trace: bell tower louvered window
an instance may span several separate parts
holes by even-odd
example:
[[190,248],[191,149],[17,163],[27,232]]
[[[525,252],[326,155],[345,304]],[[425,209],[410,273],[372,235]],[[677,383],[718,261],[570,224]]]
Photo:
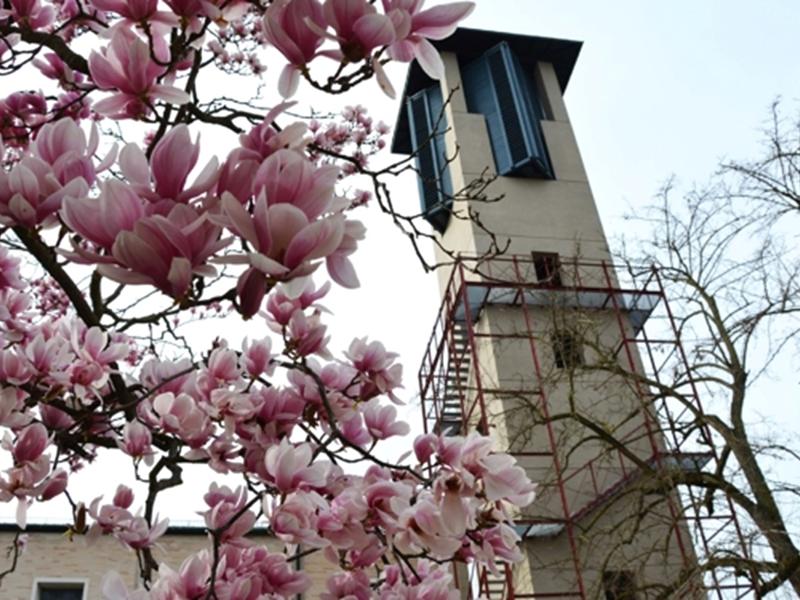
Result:
[[530,77],[523,69],[507,43],[503,42],[488,51],[478,59],[461,68],[462,79],[468,110],[485,116],[498,174],[504,176],[543,178],[553,179],[553,175],[542,134],[540,121],[544,118],[544,112],[535,87]]
[[449,221],[453,190],[447,161],[444,137],[447,126],[443,111],[443,96],[438,83],[410,97],[407,102],[407,107],[412,145],[416,151],[416,165],[419,173],[418,180],[422,211],[427,219],[438,232],[444,232]]

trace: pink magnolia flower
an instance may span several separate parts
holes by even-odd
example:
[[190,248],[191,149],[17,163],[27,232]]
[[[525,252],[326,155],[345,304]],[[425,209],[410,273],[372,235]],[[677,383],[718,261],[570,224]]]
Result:
[[101,391],[107,382],[112,370],[111,364],[127,355],[130,351],[127,343],[109,343],[109,337],[107,333],[98,327],[93,327],[87,330],[79,332],[77,326],[71,331],[71,345],[75,358],[69,365],[65,373],[59,374],[58,378],[64,383],[72,387],[75,394],[85,402],[89,402],[101,396]]
[[316,0],[275,0],[268,8],[263,19],[264,34],[268,42],[277,48],[289,62],[281,74],[279,81],[279,91],[284,98],[292,97],[298,88],[300,74],[299,69],[314,58],[324,38],[308,26],[308,20],[324,31],[326,27],[321,4]]
[[434,484],[435,497],[441,508],[443,522],[447,531],[452,535],[463,536],[468,525],[469,512],[465,496],[473,496],[476,490],[470,486],[471,478],[467,480],[457,472],[444,471],[436,480]]
[[23,289],[24,285],[19,274],[19,267],[20,259],[15,257],[11,256],[5,246],[0,246],[0,290],[11,288],[18,289]]
[[42,92],[31,91],[25,92],[15,92],[0,100],[0,136],[8,146],[23,149],[27,148],[30,136],[35,129],[47,120],[48,108],[47,100]]
[[[315,261],[334,252],[343,238],[345,227],[345,219],[341,214],[311,221],[303,210],[286,202],[268,206],[266,195],[262,192],[255,202],[253,214],[249,213],[233,195],[226,192],[222,198],[223,215],[211,218],[248,242],[255,249],[246,256],[227,256],[216,261],[227,263],[247,263],[253,269],[273,278],[286,279],[305,276],[314,271],[318,265]],[[266,291],[266,279],[256,277],[255,283],[248,280],[256,275],[252,270],[248,270],[240,278],[239,293],[249,295],[242,298],[242,304],[250,308],[242,314],[247,318],[255,314]]]
[[8,342],[13,342],[20,341],[30,336],[30,314],[29,310],[33,303],[33,299],[28,293],[7,288],[0,290],[0,331]]
[[157,10],[158,0],[91,0],[92,6],[102,11],[116,13],[129,23],[135,25],[147,25],[151,23],[160,23],[174,26],[178,25],[179,21],[173,14]]
[[34,423],[24,428],[13,443],[7,432],[2,442],[2,449],[11,453],[15,466],[5,470],[6,477],[0,477],[0,502],[8,502],[15,498],[18,500],[16,518],[20,528],[25,529],[27,510],[35,497],[40,496],[49,487],[48,494],[57,494],[61,476],[59,474],[53,481],[46,479],[51,472],[50,457],[44,452],[51,441],[44,426],[39,423]]
[[83,177],[75,177],[65,185],[61,185],[56,177],[52,167],[44,161],[28,154],[12,167],[10,172],[0,171],[0,224],[9,225],[22,225],[31,229],[38,225],[49,226],[56,222],[54,214],[59,210],[66,197],[81,197],[88,194],[88,186]]
[[310,307],[314,307],[321,311],[327,311],[321,306],[317,305],[316,301],[324,297],[330,290],[330,282],[326,282],[320,289],[316,290],[313,280],[309,278],[299,278],[279,285],[268,298],[267,305],[268,320],[275,325],[274,329],[279,333],[288,325],[296,310],[304,310]]
[[354,339],[345,355],[361,375],[360,379],[361,385],[360,395],[364,399],[369,399],[381,394],[386,394],[395,404],[403,404],[394,393],[395,389],[402,388],[402,365],[393,363],[398,354],[391,352],[387,352],[383,344],[377,341],[367,343],[367,338]]
[[[124,231],[132,231],[138,220],[144,216],[144,203],[129,185],[116,179],[109,179],[100,184],[101,193],[96,199],[88,196],[66,198],[62,206],[61,215],[64,222],[71,230],[105,250],[110,251],[119,234]],[[98,260],[97,255],[85,251],[79,246],[75,246],[75,253],[89,261]]]
[[251,343],[246,337],[243,343],[241,361],[243,366],[249,375],[254,378],[264,375],[271,376],[274,372],[275,366],[272,362],[272,341],[268,336],[260,340],[256,340]]
[[0,350],[0,380],[15,385],[22,385],[26,383],[33,377],[33,373],[28,363],[24,358],[24,356],[19,354],[13,348],[6,350]]
[[41,486],[41,493],[39,499],[42,501],[46,501],[56,497],[66,490],[68,485],[68,474],[62,469],[57,469]]
[[339,171],[335,166],[316,167],[308,159],[293,151],[282,149],[265,158],[255,175],[252,188],[258,193],[251,214],[234,194],[226,191],[222,195],[222,215],[208,215],[214,222],[224,226],[246,241],[253,249],[247,256],[227,256],[217,260],[223,263],[246,264],[250,267],[240,276],[237,286],[240,312],[248,319],[258,311],[267,289],[268,279],[290,280],[308,275],[318,267],[317,260],[341,253],[352,244],[346,234],[353,229],[345,219],[334,197],[334,188]]
[[41,457],[44,451],[51,442],[47,430],[42,424],[35,423],[22,430],[13,446],[11,451],[15,465],[21,465],[25,463],[32,463]]
[[[215,582],[215,591],[218,597],[239,600],[260,600],[264,598],[287,598],[307,591],[312,585],[306,573],[295,572],[287,562],[284,553],[270,553],[268,549],[262,546],[241,547],[233,544],[222,544],[219,553],[219,563],[225,567],[219,569]],[[176,600],[180,598],[201,598],[206,596],[212,561],[210,553],[204,550],[185,559],[179,573],[175,573],[162,564],[159,570],[159,576],[150,593],[150,600]]]
[[398,530],[394,537],[394,543],[401,551],[413,554],[421,551],[428,550],[436,557],[443,558],[453,555],[462,545],[461,539],[452,535],[444,520],[440,509],[430,498],[423,495],[416,503],[404,509],[400,514],[398,521]]
[[9,0],[10,9],[0,9],[0,20],[9,17],[19,26],[24,29],[39,30],[47,28],[53,21],[55,17],[55,11],[51,5],[42,3],[40,0]]
[[253,528],[257,516],[251,511],[245,511],[238,515],[247,504],[247,490],[241,486],[234,491],[230,490],[227,486],[219,486],[213,482],[204,497],[204,501],[211,508],[202,514],[208,529],[212,531],[227,526],[220,539],[224,543],[230,543],[235,540],[242,538]]
[[368,568],[372,567],[386,555],[387,549],[386,547],[377,536],[371,534],[367,536],[366,541],[361,543],[357,549],[355,548],[348,551],[347,561],[355,568]]
[[153,451],[151,447],[152,441],[152,436],[149,428],[136,419],[127,422],[123,428],[123,440],[117,442],[118,447],[124,452],[130,456],[137,458],[143,457],[150,462],[152,462]]
[[142,197],[154,202],[165,200],[184,203],[208,191],[216,183],[219,173],[218,158],[212,157],[190,186],[186,187],[187,178],[197,164],[200,151],[199,137],[193,144],[188,127],[182,124],[171,129],[156,145],[149,163],[144,153],[137,144],[127,144],[120,154],[120,167],[132,190]]
[[340,172],[339,168],[333,165],[316,166],[304,156],[297,152],[288,150],[278,150],[265,159],[258,170],[254,179],[253,188],[257,196],[263,190],[269,207],[284,203],[290,204],[300,209],[309,221],[313,221],[331,209],[334,203],[334,188]]
[[343,417],[337,414],[339,428],[342,434],[347,440],[353,444],[366,448],[374,441],[364,425],[363,418],[361,414],[354,412],[354,414],[349,414]]
[[331,356],[326,346],[331,337],[325,335],[328,327],[322,324],[318,311],[308,316],[298,309],[293,315],[288,325],[286,335],[290,349],[300,356],[308,356],[315,354],[324,357]]
[[133,492],[130,488],[124,485],[120,484],[116,491],[112,501],[114,506],[124,509],[128,509],[132,505],[134,497]]
[[193,275],[210,276],[216,274],[216,270],[206,263],[210,257],[229,244],[230,238],[220,239],[221,228],[213,224],[191,206],[176,203],[166,216],[156,215],[137,219],[132,231],[123,231],[119,233],[112,247],[112,257],[117,264],[99,264],[98,271],[105,277],[126,284],[150,284],[173,298],[181,298],[187,293]]
[[312,450],[310,445],[305,443],[294,446],[285,438],[278,444],[274,445],[267,450],[265,457],[265,463],[266,471],[270,478],[269,482],[282,492],[287,493],[302,489],[320,488],[325,485],[330,468],[330,463],[322,462],[311,464],[312,458]]
[[101,591],[104,600],[149,600],[150,596],[146,590],[140,589],[130,593],[122,577],[115,571],[110,571],[104,576]]
[[191,450],[183,456],[190,460],[199,460],[208,459],[208,467],[218,473],[224,474],[233,473],[240,473],[246,471],[242,460],[242,448],[240,444],[234,441],[233,432],[234,426],[228,427],[228,421],[235,421],[229,418],[226,422],[226,430],[225,434],[216,438],[205,448],[199,448]]
[[103,366],[108,365],[126,356],[130,350],[127,341],[112,341],[108,333],[99,327],[92,327],[81,331],[78,326],[73,326],[71,334],[71,341],[73,352],[79,357],[93,361]]
[[199,408],[196,401],[190,396],[182,393],[177,396],[171,392],[166,392],[155,397],[151,407],[144,406],[143,411],[143,416],[150,422],[158,425],[168,432],[176,435],[191,446],[196,448],[202,446],[209,438],[213,430],[213,426],[204,411]]
[[493,527],[481,531],[480,535],[482,542],[480,550],[482,554],[476,554],[477,557],[490,566],[494,565],[498,559],[511,563],[521,562],[524,557],[519,547],[520,537],[513,528],[503,522]]
[[206,373],[212,377],[218,383],[222,385],[238,381],[241,377],[242,373],[238,363],[237,353],[229,348],[220,347],[213,350],[210,355],[208,360]]
[[223,547],[222,558],[228,566],[224,578],[220,583],[220,596],[224,598],[241,598],[245,600],[258,600],[265,597],[280,597],[287,598],[307,591],[312,584],[304,572],[295,572],[287,562],[286,557],[283,553],[271,553],[264,546],[254,546],[242,549],[229,544]]
[[250,132],[241,134],[239,140],[241,147],[236,154],[236,160],[254,160],[260,165],[265,159],[279,150],[284,149],[295,151],[302,151],[311,140],[306,134],[309,128],[303,121],[296,121],[284,127],[279,131],[273,126],[273,121],[286,110],[296,104],[296,102],[284,102],[273,107],[265,116],[262,122],[253,128]]
[[176,394],[183,392],[186,385],[190,380],[190,375],[194,369],[190,360],[186,359],[182,359],[178,361],[163,361],[151,360],[144,364],[139,377],[141,381],[148,389],[152,389],[158,386],[160,392],[169,392]]
[[0,425],[12,429],[17,429],[26,425],[30,422],[32,417],[25,412],[26,408],[24,402],[28,394],[22,390],[16,387],[4,387],[0,386]]
[[[266,548],[262,547],[255,548],[242,551],[246,560],[241,561],[245,564],[251,563],[258,571],[262,578],[264,592],[285,598],[303,593],[311,587],[311,581],[304,572],[295,572],[286,561],[286,557],[283,553],[269,554]],[[257,590],[253,596],[253,600],[259,597]]]
[[364,419],[367,430],[374,440],[379,440],[386,439],[393,436],[403,436],[408,434],[410,430],[408,423],[397,420],[397,409],[393,406],[381,406],[377,400],[368,402],[363,412]]
[[363,491],[360,478],[348,478],[350,485],[341,490],[337,490],[328,511],[322,511],[319,517],[318,524],[323,536],[331,541],[333,548],[340,549],[360,548],[366,546],[368,539],[364,525],[364,521],[369,517],[369,508],[363,496]]
[[329,506],[322,496],[314,492],[296,492],[291,494],[276,508],[271,509],[268,499],[264,500],[264,512],[269,515],[270,524],[277,537],[286,543],[295,544],[302,544],[309,547],[318,548],[328,546],[330,542],[321,537],[317,530],[317,523],[318,513],[329,510]]
[[271,438],[276,439],[290,432],[300,420],[306,405],[305,401],[288,390],[271,387],[261,389],[250,393],[253,397],[261,400],[261,406],[257,416],[263,423],[264,434]]
[[224,423],[226,435],[232,435],[237,425],[248,420],[258,412],[258,407],[250,394],[239,393],[228,389],[216,389],[211,391],[206,401],[202,402],[201,406],[212,420]]
[[110,45],[100,53],[92,51],[89,58],[89,69],[94,82],[100,89],[114,92],[111,96],[94,104],[95,111],[101,114],[120,119],[129,118],[137,119],[147,116],[151,112],[153,103],[157,100],[180,105],[190,101],[190,96],[184,91],[173,86],[157,83],[158,78],[164,74],[165,68],[157,64],[151,59],[149,46],[132,31],[124,27],[117,27],[114,32]]
[[320,600],[337,600],[341,599],[356,600],[368,600],[372,597],[371,590],[371,583],[369,575],[363,571],[347,572],[337,573],[327,579],[326,586],[327,592],[320,595]]
[[535,485],[530,482],[524,469],[516,464],[516,460],[510,455],[497,453],[486,457],[481,460],[481,466],[485,469],[482,475],[486,496],[489,501],[493,501],[503,499],[517,506],[524,507],[531,503],[535,496]]
[[[396,529],[399,515],[408,504],[414,491],[409,485],[394,481],[380,480],[382,481],[371,482],[364,492],[365,499],[372,512],[372,517],[377,525],[384,527],[391,531]],[[394,500],[401,499],[400,503]]]
[[25,345],[25,355],[36,372],[43,376],[48,376],[65,368],[75,358],[72,351],[68,340],[58,334],[47,339],[41,331]]
[[413,443],[413,447],[417,460],[421,463],[426,463],[435,453],[439,442],[439,438],[436,434],[428,433],[417,437]]
[[206,594],[208,586],[207,582],[210,576],[212,559],[208,551],[202,551],[186,558],[182,564],[178,573],[171,570],[163,561],[158,571],[159,577],[153,586],[149,596],[150,600],[175,600],[185,598],[201,598]]
[[43,423],[51,430],[66,430],[73,426],[75,422],[73,418],[65,412],[53,406],[40,403],[37,407],[40,413],[42,423]]
[[92,125],[88,144],[85,133],[77,123],[70,119],[61,119],[55,122],[46,124],[39,129],[35,140],[31,145],[31,153],[52,167],[53,173],[60,184],[64,186],[77,177],[82,177],[88,186],[94,185],[96,174],[108,168],[116,157],[116,145],[99,166],[95,166],[92,159],[99,145],[99,137],[96,125]]
[[364,239],[367,231],[360,221],[347,220],[345,224],[345,231],[341,242],[334,252],[326,257],[326,267],[332,279],[343,287],[350,289],[358,288],[360,283],[354,268],[348,256],[355,252],[358,241]]
[[425,559],[421,559],[416,563],[413,573],[406,567],[395,565],[388,566],[384,572],[384,582],[377,592],[377,597],[383,600],[388,600],[392,598],[423,598],[427,600],[458,600],[461,596],[461,592],[452,585],[452,575],[444,565],[436,565]]
[[244,148],[237,148],[229,154],[219,171],[217,182],[213,191],[218,198],[227,193],[233,195],[240,203],[245,204],[252,198],[253,194],[252,182],[262,160]]
[[[333,28],[337,35],[332,38],[339,42],[342,58],[352,63],[356,63],[370,56],[374,49],[391,44],[395,41],[395,28],[389,16],[378,14],[374,6],[366,0],[326,0],[322,10],[328,24]],[[316,32],[325,35],[324,29]],[[315,25],[309,22],[309,26],[315,29]]]
[[426,73],[433,79],[440,79],[444,74],[444,67],[438,52],[428,39],[438,40],[446,38],[454,32],[458,23],[469,15],[474,9],[474,2],[456,2],[437,6],[423,11],[424,0],[382,0],[385,13],[392,19],[396,29],[396,41],[388,47],[389,57],[400,62],[409,62],[415,58]]
[[93,97],[84,95],[81,91],[76,90],[74,91],[69,91],[59,94],[57,99],[52,106],[52,112],[63,115],[78,123],[90,118],[92,114]]
[[101,537],[103,533],[110,534],[121,542],[124,546],[135,550],[153,546],[160,537],[165,533],[168,526],[169,520],[165,519],[160,522],[157,518],[151,528],[143,517],[131,514],[127,509],[114,504],[100,506],[101,497],[97,497],[90,505],[88,513],[95,521],[88,529],[85,538],[87,545],[92,545]]
[[[21,529],[25,529],[26,523],[27,510],[32,503],[31,499],[41,495],[48,482],[44,481],[50,472],[50,458],[43,453],[35,460],[6,470],[6,478],[0,477],[0,502],[9,502],[13,499],[17,498],[16,522]],[[8,444],[4,443],[4,449],[8,449]]]

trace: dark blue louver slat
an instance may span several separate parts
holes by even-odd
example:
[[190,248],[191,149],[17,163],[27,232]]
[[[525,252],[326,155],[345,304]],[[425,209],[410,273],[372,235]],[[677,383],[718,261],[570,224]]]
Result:
[[505,42],[486,52],[483,56],[462,68],[462,80],[469,111],[485,115],[498,175],[553,178],[541,130],[542,110],[535,87]]
[[[408,98],[407,104],[412,144],[417,149],[416,164],[419,174],[418,181],[422,211],[427,219],[437,231],[442,232],[446,229],[452,204],[452,184],[447,163],[444,135],[447,128],[445,120],[442,116],[443,100],[440,86],[436,84]],[[435,126],[437,132],[431,137]]]
[[486,118],[488,131],[498,174],[505,174],[509,172],[513,165],[510,152],[510,147],[506,140],[505,128],[503,124],[495,89],[485,57],[483,57],[461,68],[462,81],[469,111],[475,113],[483,114]]

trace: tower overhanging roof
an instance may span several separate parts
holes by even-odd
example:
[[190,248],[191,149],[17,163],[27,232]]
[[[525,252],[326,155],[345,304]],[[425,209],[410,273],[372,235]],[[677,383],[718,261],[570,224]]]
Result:
[[[532,70],[537,61],[552,63],[563,94],[567,86],[583,42],[474,29],[459,28],[453,35],[443,40],[432,42],[440,52],[454,52],[461,62],[469,62],[503,41],[507,42],[524,67]],[[408,119],[405,107],[405,99],[432,84],[433,80],[427,76],[415,60],[408,71],[391,145],[392,153],[409,154],[413,151],[411,143]]]

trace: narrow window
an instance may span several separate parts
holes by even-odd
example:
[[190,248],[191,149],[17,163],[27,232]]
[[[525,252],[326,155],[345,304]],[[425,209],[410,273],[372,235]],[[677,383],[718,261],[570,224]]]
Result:
[[43,582],[41,581],[36,583],[36,591],[35,600],[84,600],[84,583],[72,581],[51,581]]
[[606,571],[603,575],[603,582],[606,600],[637,600],[638,596],[632,571]]
[[532,256],[534,267],[536,273],[537,281],[541,283],[548,283],[550,287],[563,287],[560,266],[558,255],[554,253],[534,253]]
[[447,125],[443,115],[444,103],[440,85],[437,83],[408,98],[407,107],[410,125],[411,140],[416,152],[415,158],[417,170],[422,213],[436,230],[443,233],[447,226],[451,211],[453,191],[445,145],[444,135],[447,129]]
[[582,346],[579,339],[573,331],[560,331],[552,334],[553,349],[556,367],[559,369],[573,368],[584,364],[583,353]]

